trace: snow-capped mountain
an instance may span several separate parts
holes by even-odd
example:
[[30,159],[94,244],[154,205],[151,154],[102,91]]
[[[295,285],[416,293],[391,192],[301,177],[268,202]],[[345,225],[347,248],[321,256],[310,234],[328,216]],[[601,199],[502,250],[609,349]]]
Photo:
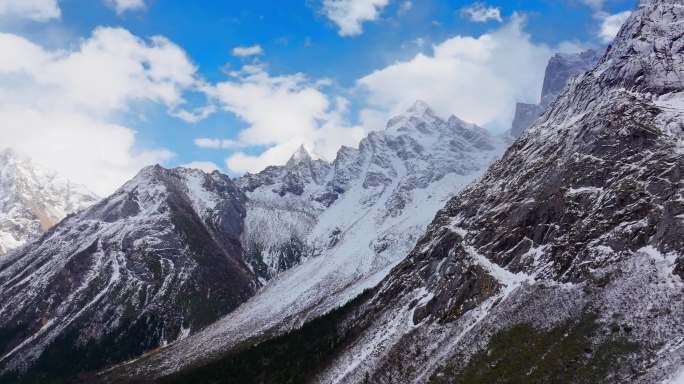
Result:
[[473,184],[449,202],[405,261],[398,265],[371,296],[349,312],[357,314],[339,322],[338,332],[348,335],[342,349],[312,382],[339,383],[393,383],[510,382],[571,382],[666,383],[684,372],[683,280],[684,250],[684,158],[682,149],[684,105],[684,7],[680,0],[643,0],[595,68],[570,83],[540,120],[524,133],[478,183]]
[[[210,383],[257,373],[260,382],[275,383],[283,377],[314,383],[460,383],[483,382],[672,383],[684,379],[684,302],[681,297],[684,286],[684,59],[684,7],[680,0],[642,0],[596,67],[572,81],[540,119],[509,148],[502,159],[491,166],[484,177],[455,196],[442,208],[411,252],[388,273],[377,286],[344,306],[310,322],[301,322],[312,314],[293,311],[284,323],[295,326],[287,336],[256,339],[245,349],[232,349],[229,340],[246,338],[244,327],[269,328],[258,315],[272,306],[291,305],[302,282],[289,276],[321,276],[319,271],[342,276],[349,266],[350,254],[314,259],[285,273],[237,311],[192,337],[100,377],[104,380],[126,382],[134,378],[149,378],[178,371],[163,382],[181,383],[200,378]],[[351,296],[319,287],[325,293],[316,300],[343,303]],[[277,315],[271,329],[284,321]]]
[[514,118],[510,132],[511,136],[518,137],[540,117],[560,94],[569,81],[575,77],[584,73],[594,67],[601,57],[602,53],[591,49],[579,53],[571,54],[557,53],[550,59],[547,65],[541,94],[540,103],[536,104],[522,103],[517,103]]
[[[415,223],[405,220],[406,208],[415,209],[417,204],[423,204],[427,207],[439,206],[453,191],[453,186],[461,186],[471,180],[503,151],[502,144],[483,129],[464,122],[453,116],[446,120],[440,119],[424,102],[417,102],[406,113],[391,120],[385,131],[372,133],[360,143],[359,149],[342,147],[333,163],[313,159],[303,145],[284,166],[270,167],[257,175],[246,175],[237,182],[249,197],[243,244],[247,252],[247,259],[259,276],[266,280],[306,259],[340,248],[346,242],[358,242],[360,233],[349,233],[365,224],[370,237],[364,241],[363,247],[371,247],[378,258],[392,259],[397,252],[396,246],[405,251],[417,240],[412,235],[422,230],[437,208],[426,209],[427,216],[417,219]],[[386,224],[395,229],[387,233],[377,233]],[[398,230],[396,221],[406,221],[406,226]],[[447,191],[436,190],[443,185],[447,187]]]
[[17,372],[28,374],[30,379],[40,381],[51,377],[94,369],[135,356],[181,338],[209,324],[238,306],[258,290],[259,282],[242,260],[241,241],[246,197],[227,175],[180,168],[170,170],[154,166],[146,168],[112,195],[93,206],[67,218],[51,229],[39,240],[16,251],[0,269],[0,376]]
[[[404,114],[391,119],[384,131],[373,132],[361,141],[358,149],[342,147],[332,164],[313,159],[302,149],[283,167],[272,167],[257,175],[248,175],[240,180],[248,198],[245,236],[247,249],[272,250],[261,253],[267,272],[301,259],[305,262],[272,279],[259,293],[232,313],[195,335],[166,347],[159,353],[122,368],[136,374],[155,375],[170,372],[219,354],[253,337],[284,332],[341,305],[382,280],[413,246],[435,214],[451,196],[481,175],[486,166],[499,157],[504,148],[504,139],[493,136],[482,129],[452,116],[445,120],[437,116],[425,103],[418,102]],[[299,250],[296,257],[290,258],[292,248]]]
[[10,149],[0,150],[0,257],[9,251],[18,247],[38,237],[69,214],[79,211],[92,205],[97,201],[98,197],[84,187],[66,180],[55,173],[48,171],[16,153]]

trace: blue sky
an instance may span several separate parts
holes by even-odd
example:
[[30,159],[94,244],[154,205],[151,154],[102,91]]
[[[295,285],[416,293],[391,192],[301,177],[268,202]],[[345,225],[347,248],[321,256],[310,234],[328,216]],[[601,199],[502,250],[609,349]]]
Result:
[[[168,166],[193,163],[206,168],[215,166],[234,175],[284,161],[292,149],[302,143],[321,157],[331,158],[339,144],[353,145],[370,130],[381,129],[384,119],[404,109],[412,98],[425,98],[442,116],[454,113],[494,131],[506,130],[515,101],[536,102],[545,62],[553,52],[606,47],[611,22],[622,21],[637,0],[518,0],[514,1],[380,0],[197,1],[171,0],[35,0],[43,9],[29,9],[13,0],[0,0],[0,30],[8,40],[15,37],[39,47],[47,66],[70,79],[70,83],[49,84],[37,74],[42,68],[0,68],[0,85],[6,85],[1,101],[16,103],[18,108],[0,114],[12,131],[4,133],[12,146],[105,194],[146,163],[159,161]],[[116,60],[118,48],[107,50],[108,59],[99,62],[99,48],[87,50],[84,46],[124,39],[132,52],[145,46],[150,52],[129,54],[146,77],[155,65],[175,70],[163,79],[151,78],[149,87],[139,90],[138,72],[121,71],[121,66],[107,67]],[[11,46],[1,54],[32,61],[31,49]],[[172,115],[205,109],[214,112],[192,123]],[[93,154],[71,155],[75,151],[69,143],[82,141],[93,144]],[[261,54],[243,57],[235,56],[235,47],[260,47]],[[40,142],[15,133],[34,129],[37,137],[51,137],[52,142]],[[40,94],[41,104],[20,100],[16,95]],[[366,3],[357,19],[347,7],[355,3]],[[91,98],[88,92],[107,93],[110,85],[115,98]],[[40,122],[63,121],[64,129],[57,123],[42,135]],[[66,56],[87,57],[75,64],[59,64]],[[65,143],[55,144],[54,137],[64,130]],[[177,50],[184,56],[152,54]],[[87,81],[78,76],[80,70],[93,75]],[[31,76],[31,85],[21,85],[22,76]],[[71,121],[84,125],[82,130],[71,129]],[[106,28],[108,32],[96,38],[93,31]],[[205,146],[197,145],[196,139],[205,139]],[[85,164],[91,164],[94,169],[84,172]],[[163,44],[151,37],[164,36]]]

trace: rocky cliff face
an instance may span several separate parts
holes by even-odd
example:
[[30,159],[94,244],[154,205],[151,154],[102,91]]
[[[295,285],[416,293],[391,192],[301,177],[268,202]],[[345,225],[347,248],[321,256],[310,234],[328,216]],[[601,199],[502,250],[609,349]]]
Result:
[[99,198],[84,187],[73,183],[52,172],[48,171],[15,153],[11,150],[7,149],[0,152],[0,258],[9,251],[37,238],[43,233],[70,214],[88,207],[95,203]]
[[549,61],[545,73],[540,102],[539,104],[517,103],[514,118],[510,132],[512,137],[518,137],[540,117],[550,106],[556,99],[571,79],[586,72],[594,67],[601,57],[602,53],[595,50],[589,50],[574,54],[563,54],[559,53],[553,56]]
[[684,259],[684,157],[682,153],[684,92],[684,5],[675,0],[643,0],[597,66],[568,85],[548,111],[492,166],[482,180],[455,197],[440,212],[414,250],[378,287],[378,292],[356,311],[364,313],[353,320],[354,338],[315,381],[328,382],[421,383],[488,382],[526,377],[535,382],[605,382],[650,383],[663,382],[677,375],[684,363],[681,291],[684,286],[680,272]]
[[[247,175],[239,182],[247,189],[248,205],[245,237],[249,246],[255,242],[301,246],[309,252],[305,262],[275,277],[254,297],[237,310],[196,335],[174,344],[134,364],[121,367],[124,375],[148,377],[173,372],[192,364],[216,357],[247,340],[285,332],[342,305],[364,290],[377,284],[408,253],[437,211],[457,191],[479,176],[486,167],[499,156],[504,146],[503,139],[494,137],[481,128],[453,117],[442,119],[423,103],[418,102],[404,114],[391,119],[384,131],[371,133],[360,144],[358,149],[342,148],[331,164],[313,160],[302,149],[285,167],[272,167],[257,175]],[[271,253],[263,259],[268,267],[280,265],[283,255]]]
[[216,172],[211,174],[181,168],[169,170],[157,166],[147,168],[111,196],[90,208],[68,218],[50,230],[39,240],[12,254],[0,267],[0,375],[11,382],[12,372],[27,374],[27,380],[46,381],[56,376],[92,369],[137,355],[181,338],[219,318],[253,295],[259,286],[257,279],[242,261],[241,238],[246,197],[229,178]]

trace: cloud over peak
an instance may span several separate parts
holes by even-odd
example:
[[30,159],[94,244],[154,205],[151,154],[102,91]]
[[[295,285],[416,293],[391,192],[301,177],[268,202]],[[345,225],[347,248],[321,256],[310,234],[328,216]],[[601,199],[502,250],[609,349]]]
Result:
[[515,14],[511,22],[494,31],[477,37],[455,36],[433,46],[431,54],[419,54],[409,60],[398,62],[369,74],[358,81],[358,85],[368,92],[368,101],[371,109],[385,112],[386,118],[407,109],[415,100],[424,100],[442,115],[454,114],[463,119],[481,125],[488,125],[503,130],[509,125],[516,101],[534,102],[538,99],[546,65],[553,52],[549,47],[533,43],[523,29],[526,20]]
[[136,149],[136,131],[119,123],[126,113],[138,103],[156,104],[171,109],[183,104],[183,92],[197,85],[196,68],[182,49],[163,37],[154,37],[145,41],[122,28],[99,28],[72,50],[50,50],[14,34],[0,33],[0,52],[5,52],[0,64],[0,119],[5,122],[0,128],[4,146],[13,147],[30,156],[40,163],[46,164],[73,180],[88,186],[100,195],[106,195],[133,175],[143,166],[168,160],[174,155],[166,149]]

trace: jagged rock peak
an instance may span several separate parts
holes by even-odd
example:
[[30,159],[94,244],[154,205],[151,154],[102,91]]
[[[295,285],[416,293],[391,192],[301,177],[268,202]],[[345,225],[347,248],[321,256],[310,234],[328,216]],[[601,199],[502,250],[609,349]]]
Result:
[[414,102],[414,103],[408,110],[407,108],[407,113],[411,115],[423,115],[428,114],[432,115],[436,114],[434,112],[427,103],[421,100],[418,100]]
[[432,131],[432,128],[443,125],[445,122],[426,102],[418,100],[402,114],[400,114],[390,119],[387,124],[385,131],[391,133],[405,133],[411,131],[418,131],[424,133],[428,133]]
[[590,49],[579,53],[557,53],[550,59],[545,72],[545,76],[542,89],[540,108],[539,114],[543,113],[559,95],[571,79],[593,68],[600,59],[603,52]]
[[287,166],[291,166],[296,165],[302,163],[307,163],[313,161],[312,157],[306,148],[303,143],[297,150],[290,158],[287,163]]

